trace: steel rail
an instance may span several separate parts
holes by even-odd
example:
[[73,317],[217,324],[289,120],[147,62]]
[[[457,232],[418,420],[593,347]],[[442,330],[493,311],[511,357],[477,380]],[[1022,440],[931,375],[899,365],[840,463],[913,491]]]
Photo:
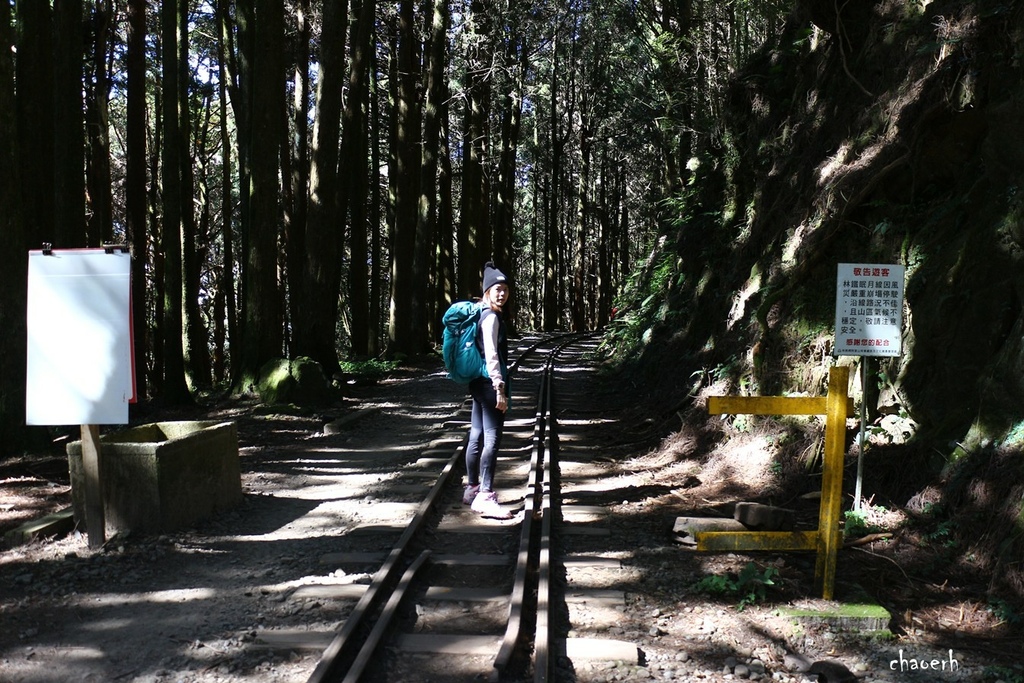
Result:
[[552,386],[553,370],[547,385],[546,403],[550,407],[544,437],[544,450],[547,455],[543,465],[543,501],[541,515],[540,545],[537,566],[537,596],[533,659],[534,683],[547,683],[550,671],[550,653],[551,635],[550,624],[551,594],[551,548],[552,526],[554,522],[554,506],[558,503],[552,475],[554,469],[557,439],[555,435],[555,420],[553,408]]
[[[491,680],[499,680],[508,673],[516,655],[532,644],[540,658],[534,666],[543,681],[547,679],[549,642],[547,612],[537,617],[536,625],[543,625],[543,633],[524,634],[525,617],[541,603],[546,609],[550,604],[550,540],[552,517],[548,490],[551,479],[551,459],[545,456],[551,447],[550,423],[553,419],[551,392],[554,358],[575,334],[538,340],[519,352],[510,367],[510,374],[518,371],[522,361],[542,347],[555,343],[554,348],[547,352],[540,379],[531,450],[531,462],[524,501],[524,518],[520,530],[519,549],[506,630],[491,672]],[[411,563],[411,545],[433,513],[462,461],[468,440],[467,433],[406,528],[355,607],[323,653],[307,683],[358,682],[364,676],[385,636],[406,592],[420,570],[430,561],[430,551],[424,551]],[[543,586],[540,597],[531,589]],[[407,565],[400,582],[398,576]]]
[[353,650],[359,646],[357,635],[367,627],[370,619],[384,599],[391,591],[409,553],[410,546],[443,495],[462,458],[468,438],[468,433],[446,465],[444,469],[381,567],[374,575],[370,585],[363,594],[353,611],[322,654],[307,683],[324,683],[338,679],[341,668],[348,659],[358,655]]
[[[491,674],[491,681],[501,681],[510,671],[517,651],[533,645],[532,663],[535,683],[546,682],[550,673],[551,632],[550,625],[552,528],[556,518],[557,492],[553,485],[556,465],[557,441],[555,426],[553,389],[554,361],[558,354],[579,335],[562,335],[554,340],[556,344],[546,358],[538,395],[525,516],[520,535],[520,548],[507,628]],[[524,634],[524,615],[531,610],[535,616],[533,634]],[[532,576],[536,579],[528,585]],[[536,591],[527,591],[532,586]]]
[[358,683],[370,662],[374,653],[390,627],[392,621],[397,614],[401,603],[418,572],[431,556],[431,551],[424,550],[405,572],[398,586],[387,602],[380,617],[375,624],[355,660],[344,678],[342,683]]
[[550,616],[555,583],[552,576],[553,530],[555,523],[561,519],[558,474],[558,445],[557,422],[554,409],[554,359],[580,335],[568,335],[566,339],[558,344],[549,359],[549,376],[547,384],[545,401],[548,409],[544,435],[543,492],[537,573],[536,621],[534,630],[533,657],[534,683],[546,683],[552,675],[552,650],[553,634]]
[[553,351],[545,362],[538,395],[534,429],[532,440],[531,459],[526,491],[523,522],[520,529],[519,549],[510,601],[506,630],[493,665],[491,681],[499,681],[506,675],[517,651],[523,643],[523,614],[531,607],[528,603],[531,571],[536,568],[536,561],[533,556],[536,522],[543,505],[543,490],[544,436],[550,407],[548,403]]

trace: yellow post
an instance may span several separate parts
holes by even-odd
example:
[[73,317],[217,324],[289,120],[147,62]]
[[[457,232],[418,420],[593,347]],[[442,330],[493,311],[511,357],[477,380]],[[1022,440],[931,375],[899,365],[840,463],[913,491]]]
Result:
[[818,528],[813,531],[786,532],[728,531],[695,533],[696,550],[703,551],[773,550],[777,551],[816,550],[815,585],[825,599],[832,599],[838,552],[841,541],[839,526],[841,509],[846,420],[855,407],[848,391],[849,371],[848,367],[832,367],[830,371],[827,397],[708,397],[708,414],[807,415],[823,413],[826,417],[822,486]]
[[841,540],[839,525],[842,495],[842,481],[845,450],[845,435],[848,404],[848,389],[849,367],[834,367],[830,369],[828,393],[826,399],[826,417],[823,465],[822,494],[819,515],[819,551],[817,555],[815,578],[824,599],[831,600],[833,595],[838,551]]

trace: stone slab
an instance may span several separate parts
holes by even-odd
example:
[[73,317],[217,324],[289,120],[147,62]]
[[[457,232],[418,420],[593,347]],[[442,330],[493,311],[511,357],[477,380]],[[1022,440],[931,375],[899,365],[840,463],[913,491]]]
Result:
[[499,589],[492,587],[479,588],[463,587],[432,586],[428,588],[425,594],[425,599],[439,601],[457,601],[474,602],[507,601],[509,597],[507,593]]
[[[516,510],[509,508],[503,508],[513,517],[506,519],[500,519],[481,516],[474,512],[469,512],[464,515],[446,515],[437,528],[438,532],[475,534],[502,533],[509,527],[517,525],[521,522],[521,515],[518,515]],[[465,510],[469,511],[469,507],[465,506]]]
[[477,636],[434,634],[405,634],[398,636],[396,646],[404,652],[417,653],[449,654],[483,656],[493,657],[497,655],[501,644],[501,636]]
[[673,527],[673,533],[677,542],[690,546],[697,546],[696,534],[709,531],[726,531],[731,532],[748,530],[742,523],[731,518],[703,517],[677,517]]
[[446,554],[432,556],[431,560],[434,564],[445,565],[478,566],[507,566],[513,564],[511,559],[508,555],[485,554]]
[[6,544],[10,547],[25,544],[37,539],[59,536],[63,536],[71,532],[75,527],[73,508],[70,507],[32,521],[26,522],[14,529],[7,531],[4,536]]
[[317,584],[297,587],[287,598],[292,599],[304,599],[309,598],[339,600],[359,600],[366,591],[368,586],[363,584]]
[[603,516],[608,514],[609,512],[607,507],[598,505],[580,505],[573,504],[560,506],[563,514],[596,515]]
[[598,604],[614,606],[625,606],[625,592],[611,589],[577,589],[575,590],[567,590],[564,599],[566,603],[581,603]]
[[405,530],[407,526],[398,524],[389,525],[385,524],[368,524],[355,527],[349,531],[350,534],[359,535],[396,534],[402,534]]
[[566,642],[566,653],[570,660],[587,660],[620,661],[632,664],[639,664],[639,651],[636,644],[619,640],[596,638],[568,638]]
[[461,434],[457,435],[453,435],[440,437],[429,442],[424,452],[428,452],[433,449],[443,448],[449,446],[457,446],[462,443],[464,436]]
[[601,506],[583,505],[566,505],[561,507],[562,518],[567,522],[572,523],[580,523],[600,521],[606,518],[609,513],[607,509]]
[[568,557],[563,560],[563,564],[567,569],[574,568],[612,568],[619,569],[623,567],[620,559],[616,558],[611,558],[599,556],[585,555],[577,555]]
[[335,635],[334,631],[313,631],[293,629],[283,629],[279,630],[270,630],[258,632],[254,645],[276,650],[323,651],[330,645]]
[[766,531],[789,531],[795,529],[795,511],[788,509],[751,502],[741,502],[736,504],[733,518],[750,529]]
[[423,458],[421,457],[415,461],[414,465],[420,467],[444,467],[449,462],[450,458]]
[[803,623],[816,624],[824,624],[848,630],[873,631],[882,631],[888,629],[892,616],[884,607],[873,603],[835,601],[827,605],[810,608],[784,607],[779,609],[779,614]]
[[325,424],[322,431],[326,435],[338,434],[344,431],[345,427],[364,417],[370,416],[379,412],[379,408],[373,407],[369,407],[360,409],[352,413],[345,415]]

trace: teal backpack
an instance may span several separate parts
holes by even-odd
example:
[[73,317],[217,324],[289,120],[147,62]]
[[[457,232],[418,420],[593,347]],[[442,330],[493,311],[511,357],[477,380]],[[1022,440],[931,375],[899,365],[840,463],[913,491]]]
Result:
[[484,358],[477,344],[480,316],[484,304],[471,301],[457,301],[450,306],[442,317],[443,327],[442,354],[445,367],[449,378],[460,384],[467,384],[476,378],[488,376]]

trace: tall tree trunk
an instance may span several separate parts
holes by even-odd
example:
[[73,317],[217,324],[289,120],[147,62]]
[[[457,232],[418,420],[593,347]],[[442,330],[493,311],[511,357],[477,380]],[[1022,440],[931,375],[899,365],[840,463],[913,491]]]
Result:
[[610,204],[613,200],[611,196],[613,191],[611,174],[614,172],[609,169],[609,148],[607,144],[601,147],[600,181],[598,201],[598,226],[599,232],[597,248],[597,286],[596,327],[603,327],[609,318],[613,293],[611,289],[611,227],[613,219],[613,210]]
[[[200,278],[208,249],[209,221],[209,208],[204,171],[205,167],[206,139],[211,113],[211,97],[206,96],[203,116],[197,118],[197,129],[185,136],[182,152],[184,161],[183,184],[182,210],[183,218],[183,290],[186,368],[192,384],[196,388],[209,388],[211,379],[209,336],[200,305],[201,289]],[[199,225],[193,208],[196,204],[198,198],[201,213]],[[188,95],[183,91],[182,100],[182,111],[187,111]],[[197,184],[192,168],[200,168],[201,178]],[[189,141],[194,135],[194,154],[189,151]],[[188,127],[191,117],[186,115],[183,125]],[[182,59],[187,57],[186,51],[181,49]],[[183,38],[185,28],[181,27]]]
[[213,367],[214,357],[217,353],[217,341],[223,346],[223,317],[225,300],[216,283],[208,284],[205,289],[201,280],[203,271],[208,265],[216,270],[216,264],[212,262],[211,254],[213,241],[213,200],[210,190],[210,162],[215,153],[210,150],[210,142],[214,104],[212,90],[207,90],[204,100],[202,123],[197,132],[195,143],[195,164],[199,172],[196,176],[196,198],[199,210],[197,225],[194,263],[195,273],[188,273],[186,283],[194,283],[195,291],[186,286],[186,308],[189,318],[195,316],[198,323],[193,329],[201,329],[206,335],[207,327],[203,314],[203,308],[200,304],[204,294],[212,300],[210,339],[193,340],[190,336],[190,345],[201,341],[203,356],[206,362],[204,370],[207,385],[214,379]]
[[[546,213],[545,208],[546,194],[543,181],[544,173],[539,164],[535,164],[531,172],[531,181],[533,198],[533,208],[530,224],[530,252],[531,256],[529,271],[529,301],[527,321],[529,329],[537,329],[542,300],[541,269],[544,260],[543,255],[539,250],[542,224]],[[532,142],[534,149],[541,151],[540,116],[533,116]]]
[[[497,170],[498,180],[495,194],[493,258],[510,272],[514,272],[514,218],[515,214],[518,143],[521,127],[524,82],[523,77],[526,67],[526,52],[520,38],[509,39],[506,51],[506,62],[512,77],[513,86],[507,90],[502,100],[500,140],[500,152]],[[517,295],[510,299],[506,312],[511,328],[515,326],[518,311],[525,302]]]
[[437,230],[438,174],[438,156],[440,151],[444,89],[445,57],[447,53],[448,0],[434,0],[429,31],[429,49],[426,59],[426,91],[423,112],[423,137],[417,225],[417,241],[421,246],[417,248],[415,270],[427,274],[427,280],[422,288],[417,288],[414,307],[425,311],[428,339],[435,339],[439,337],[436,288],[429,286],[431,269],[436,282],[439,270],[435,267],[437,247],[440,243]]
[[439,306],[444,306],[454,301],[458,296],[455,255],[455,236],[453,193],[453,173],[450,147],[448,142],[451,136],[450,125],[450,93],[446,78],[442,88],[440,107],[441,130],[440,134],[438,188],[437,235],[437,284],[438,290],[437,299]]
[[293,319],[294,336],[293,353],[313,358],[331,373],[339,367],[335,331],[338,318],[338,300],[340,285],[341,226],[343,218],[338,211],[338,171],[339,137],[345,57],[347,2],[332,2],[325,5],[321,43],[320,70],[316,96],[316,113],[313,130],[307,221],[305,240],[305,264],[302,297],[303,310]]
[[253,140],[253,68],[256,52],[255,0],[235,0],[234,27],[231,22],[230,0],[222,0],[219,6],[227,56],[226,63],[229,69],[228,90],[236,129],[237,167],[239,194],[239,294],[238,329],[234,341],[238,354],[233,354],[232,373],[232,383],[236,390],[245,390],[245,378],[241,377],[242,369],[242,351],[244,344],[244,322],[248,315],[247,307],[251,297],[247,292],[250,247],[252,223],[251,208],[252,181],[251,163]]
[[246,249],[245,304],[240,365],[239,388],[246,389],[255,384],[262,364],[282,354],[282,316],[279,292],[277,250],[280,219],[279,148],[278,144],[284,125],[285,76],[283,59],[284,19],[283,0],[255,0],[255,19],[254,44],[259,50],[253,53],[251,79],[252,86],[251,127],[249,146],[251,153],[251,175],[249,195],[250,220],[249,241]]
[[15,96],[15,76],[13,55],[14,37],[11,31],[10,2],[1,2],[0,7],[0,239],[5,247],[0,251],[0,327],[4,332],[0,336],[0,375],[3,379],[0,388],[0,441],[7,452],[17,452],[25,441],[26,317],[23,303],[27,300],[27,247],[22,212],[23,200],[20,190],[20,170],[18,144],[22,139],[18,132]]
[[35,248],[47,242],[61,248],[82,245],[63,242],[64,236],[58,239],[54,223],[54,101],[52,35],[52,13],[50,3],[37,0],[19,0],[16,4],[16,40],[17,126],[20,136],[18,148],[23,205],[32,209],[32,221],[26,224],[26,237]]
[[[223,303],[223,315],[216,315],[217,324],[227,328],[216,338],[217,361],[214,368],[214,375],[217,382],[226,379],[225,365],[233,366],[237,355],[233,350],[239,341],[237,330],[237,308],[234,248],[232,185],[232,146],[228,126],[227,82],[231,79],[226,52],[227,26],[223,16],[219,16],[217,49],[221,75],[218,81],[218,98],[220,110],[221,168],[221,236],[223,248],[219,289]],[[218,15],[224,12],[223,3],[218,3]]]
[[[197,156],[204,145],[201,140],[207,128],[201,121],[203,117],[196,116],[196,130],[192,129],[192,116],[190,111],[189,26],[188,2],[179,13],[178,49],[179,55],[179,77],[178,88],[180,123],[179,155],[182,187],[181,202],[182,230],[183,340],[186,371],[193,387],[209,388],[211,376],[208,333],[200,308],[200,280],[205,251],[206,236],[199,231],[195,212],[196,184],[194,170],[198,163]],[[206,119],[209,120],[209,99],[204,110]]]
[[[150,354],[152,354],[149,383],[155,396],[162,391],[164,371],[164,292],[166,288],[164,278],[164,255],[162,251],[162,233],[160,211],[162,196],[160,185],[163,143],[163,92],[161,88],[155,88],[153,94],[154,103],[153,110],[153,139],[148,160],[150,181],[147,196],[149,233],[153,244],[152,280],[153,284],[151,296],[149,313],[152,317]],[[159,51],[156,58],[160,59]]]
[[[619,272],[624,275],[629,273],[632,268],[632,256],[630,248],[632,244],[629,237],[629,206],[625,196],[625,191],[624,189],[619,193],[621,205],[617,234],[619,241],[619,247],[617,251],[616,267],[619,268]],[[620,178],[620,185],[625,186],[627,181]]]
[[552,331],[558,326],[560,313],[558,285],[559,255],[558,243],[560,238],[559,221],[559,205],[562,153],[564,143],[561,138],[558,103],[559,99],[559,58],[558,49],[559,37],[556,32],[552,49],[553,59],[549,105],[550,167],[550,175],[547,179],[547,209],[545,219],[543,299],[543,310],[542,321],[544,331]]
[[[84,143],[83,98],[83,13],[82,0],[54,0],[54,76],[53,81],[54,155],[54,175],[52,204],[54,208],[54,222],[58,245],[82,248],[88,245],[85,222]],[[99,246],[98,236],[92,235],[92,246]]]
[[130,0],[128,4],[127,77],[126,158],[125,196],[127,237],[132,246],[131,285],[136,393],[141,398],[147,397],[149,390],[147,380],[148,338],[149,334],[146,279],[148,255],[147,200],[146,94],[146,0]]
[[495,195],[493,256],[500,263],[510,267],[512,260],[512,249],[514,233],[515,198],[518,142],[520,133],[524,83],[522,78],[526,65],[525,49],[519,39],[509,39],[505,57],[508,70],[512,77],[512,83],[503,96],[501,107],[500,152],[497,169],[498,180]]
[[414,269],[414,256],[416,248],[416,222],[418,200],[420,119],[416,88],[418,41],[414,17],[414,0],[400,0],[398,23],[398,81],[393,145],[395,162],[394,235],[392,247],[391,294],[391,313],[389,321],[389,352],[415,354],[424,350],[425,335],[421,312],[414,309],[414,291],[421,281]]
[[[301,316],[305,303],[302,296],[306,254],[305,239],[309,185],[309,152],[310,60],[311,36],[309,16],[310,0],[298,0],[295,7],[297,31],[295,47],[296,59],[293,76],[293,96],[292,119],[294,128],[290,162],[290,180],[287,184],[289,199],[286,203],[285,218],[285,246],[287,265],[289,315],[293,329],[295,319]],[[284,153],[282,159],[289,159]]]
[[[369,108],[370,159],[372,172],[370,190],[369,217],[368,222],[370,234],[369,316],[369,345],[367,351],[367,356],[376,357],[381,353],[382,329],[383,287],[382,283],[384,267],[381,208],[383,204],[382,197],[382,186],[379,170],[381,166],[380,143],[380,133],[382,126],[379,106],[380,96],[371,94]],[[370,53],[370,65],[371,93],[376,93],[379,89],[378,64],[375,50]]]
[[344,112],[342,147],[342,158],[345,162],[340,174],[339,213],[344,216],[347,212],[351,216],[349,248],[348,306],[351,353],[358,358],[370,355],[371,341],[379,332],[378,325],[371,317],[369,274],[367,263],[369,232],[376,228],[368,223],[368,182],[377,175],[377,169],[368,169],[369,135],[366,124],[370,96],[369,73],[371,64],[372,40],[376,20],[375,3],[371,0],[365,0],[353,8],[351,62],[349,71],[348,88],[349,96]]
[[488,159],[490,100],[490,73],[492,56],[491,22],[487,5],[480,0],[472,0],[470,7],[470,30],[472,47],[467,58],[467,86],[468,94],[465,115],[463,150],[462,222],[459,233],[459,255],[458,268],[460,293],[466,295],[479,293],[481,282],[481,269],[484,261],[491,256],[491,231],[489,209]]
[[163,159],[161,176],[163,219],[161,241],[164,269],[163,316],[162,337],[164,372],[160,395],[169,404],[183,404],[191,400],[185,378],[185,364],[183,344],[183,315],[182,214],[183,190],[181,182],[181,167],[184,161],[180,155],[182,131],[179,91],[180,69],[178,49],[179,12],[187,12],[185,0],[165,0],[161,10],[162,40]]
[[587,310],[586,305],[588,289],[587,275],[590,211],[589,189],[591,185],[592,127],[592,115],[590,109],[590,99],[585,86],[580,91],[580,167],[576,201],[577,207],[574,223],[574,239],[573,280],[571,308],[572,331],[581,332],[587,328]]
[[92,78],[86,89],[86,162],[89,205],[88,237],[92,244],[110,243],[113,239],[113,207],[109,134],[109,117],[110,75],[109,71],[110,37],[113,18],[113,13],[108,0],[95,0],[91,21],[93,41],[91,51]]

